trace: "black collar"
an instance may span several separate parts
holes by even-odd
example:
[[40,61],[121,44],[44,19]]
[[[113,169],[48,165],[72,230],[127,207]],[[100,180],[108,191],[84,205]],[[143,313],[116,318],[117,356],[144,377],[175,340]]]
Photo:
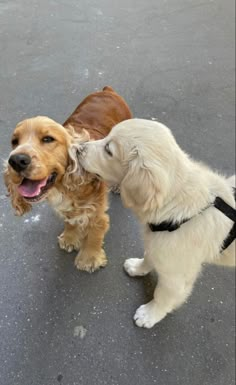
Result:
[[[231,230],[228,236],[224,242],[222,248],[222,250],[226,249],[233,241],[236,237],[236,210],[227,204],[222,198],[218,197],[216,197],[213,203],[209,206],[203,210],[203,211],[207,209],[208,207],[213,206],[219,210],[223,213],[230,219],[234,222],[234,225]],[[182,226],[180,225],[182,225],[192,219],[193,217],[191,218],[184,219],[180,222],[168,221],[164,221],[159,224],[154,224],[152,223],[148,224],[149,227],[152,232],[159,232],[166,231],[171,232],[176,230]],[[234,188],[233,187],[235,199],[236,201],[236,189]]]
[[152,224],[154,223],[148,224],[148,225],[151,231],[154,232],[158,232],[167,231],[171,232],[176,230],[183,224],[190,220],[191,218],[187,219],[185,219],[180,222],[166,221],[164,221],[159,224]]

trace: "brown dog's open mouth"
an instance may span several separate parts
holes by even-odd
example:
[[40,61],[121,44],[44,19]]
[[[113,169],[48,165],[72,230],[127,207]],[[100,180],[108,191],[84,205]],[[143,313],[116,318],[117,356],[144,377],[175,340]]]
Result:
[[23,179],[22,183],[18,187],[18,191],[22,197],[32,202],[36,202],[40,200],[45,194],[48,190],[55,182],[57,175],[54,171],[48,178],[45,178],[41,180],[33,180],[26,178]]

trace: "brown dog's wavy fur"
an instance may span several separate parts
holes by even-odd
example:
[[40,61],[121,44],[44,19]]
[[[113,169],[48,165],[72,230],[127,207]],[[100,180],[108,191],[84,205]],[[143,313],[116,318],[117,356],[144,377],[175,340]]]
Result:
[[[80,270],[93,271],[106,265],[107,261],[105,253],[102,247],[104,237],[109,227],[109,218],[106,213],[107,207],[107,188],[103,182],[98,180],[94,175],[86,174],[82,177],[77,174],[71,172],[73,168],[73,161],[70,157],[68,149],[74,141],[96,140],[105,137],[116,124],[131,117],[131,113],[124,99],[120,96],[110,87],[104,87],[102,91],[93,93],[84,99],[62,126],[54,121],[46,117],[37,117],[25,120],[17,125],[12,138],[17,138],[19,143],[13,149],[10,155],[20,153],[28,154],[31,159],[31,164],[24,173],[16,173],[9,164],[5,166],[4,178],[16,215],[22,215],[31,210],[31,204],[19,194],[18,188],[24,177],[33,180],[40,180],[50,176],[54,172],[58,173],[55,184],[49,189],[45,197],[59,215],[64,221],[65,227],[63,232],[58,238],[60,247],[68,251],[80,250],[75,260],[75,264]],[[54,137],[55,141],[46,145],[40,139],[46,134]]]

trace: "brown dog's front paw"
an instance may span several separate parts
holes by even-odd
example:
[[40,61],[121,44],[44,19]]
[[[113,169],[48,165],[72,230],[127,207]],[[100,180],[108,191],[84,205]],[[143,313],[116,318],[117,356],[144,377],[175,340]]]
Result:
[[107,259],[104,251],[103,249],[99,252],[91,252],[83,251],[79,253],[75,260],[75,266],[80,270],[86,271],[90,273],[91,273],[100,268],[101,267],[105,267],[107,263]]
[[80,245],[79,241],[73,238],[74,237],[69,235],[71,234],[67,233],[64,232],[58,236],[58,240],[59,246],[60,248],[67,251],[67,252],[71,252],[74,250],[79,250]]

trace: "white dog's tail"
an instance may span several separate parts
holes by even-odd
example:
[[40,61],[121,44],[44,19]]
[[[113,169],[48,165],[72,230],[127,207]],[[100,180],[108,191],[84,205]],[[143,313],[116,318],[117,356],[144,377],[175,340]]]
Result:
[[[236,242],[234,241],[221,255],[219,259],[214,261],[213,263],[218,265],[222,265],[231,267],[235,267],[235,256]],[[227,181],[232,187],[236,187],[236,176],[234,175],[227,179]]]
[[227,182],[230,186],[235,188],[236,186],[236,175],[234,175],[232,176],[228,178],[227,177]]

